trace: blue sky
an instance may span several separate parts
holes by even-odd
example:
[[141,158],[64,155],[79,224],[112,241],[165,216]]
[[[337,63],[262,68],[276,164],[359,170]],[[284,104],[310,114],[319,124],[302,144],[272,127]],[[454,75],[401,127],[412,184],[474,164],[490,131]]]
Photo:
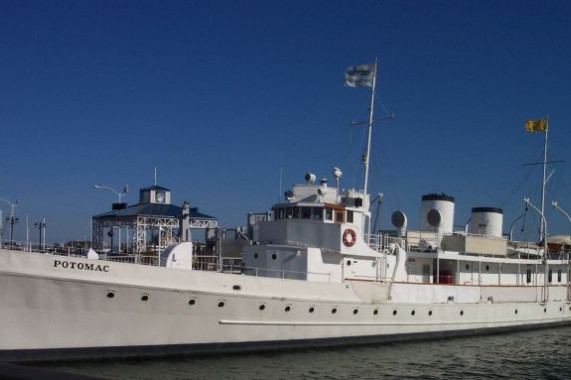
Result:
[[[371,193],[384,192],[381,227],[390,228],[390,213],[402,208],[414,229],[419,225],[420,197],[427,192],[444,192],[456,198],[455,225],[467,222],[472,207],[504,207],[504,231],[523,210],[523,196],[528,195],[539,205],[540,166],[523,166],[541,159],[542,134],[525,134],[523,120],[550,115],[550,159],[566,161],[552,166],[556,170],[550,180],[548,196],[571,212],[571,131],[571,3],[567,1],[0,1],[0,127],[2,143],[0,198],[18,199],[16,237],[24,240],[26,214],[31,225],[45,216],[48,242],[90,238],[90,216],[107,211],[116,197],[112,192],[91,188],[96,183],[120,189],[126,183],[132,188],[124,199],[131,204],[138,202],[138,189],[153,184],[155,165],[158,171],[158,184],[171,189],[175,205],[187,200],[202,212],[216,216],[222,226],[244,225],[248,211],[265,211],[279,198],[280,166],[283,170],[283,190],[302,179],[307,170],[331,178],[332,166],[343,169],[342,188],[362,188],[361,154],[364,148],[364,128],[349,125],[352,120],[366,120],[369,98],[368,89],[349,89],[341,85],[345,67],[379,60],[377,115],[382,118],[385,109],[396,114],[396,121],[376,124],[373,137]],[[569,222],[549,207],[547,212],[549,233],[569,233]],[[537,232],[535,216],[531,213],[521,237],[533,238]],[[5,217],[10,212],[7,204],[0,202]]]

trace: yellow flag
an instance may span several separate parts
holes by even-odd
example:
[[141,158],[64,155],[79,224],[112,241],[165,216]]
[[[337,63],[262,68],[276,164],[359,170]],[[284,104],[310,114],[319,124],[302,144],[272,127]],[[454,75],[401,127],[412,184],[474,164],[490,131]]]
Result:
[[525,128],[526,132],[544,132],[546,131],[548,127],[548,123],[546,118],[543,118],[539,119],[530,119],[525,121]]

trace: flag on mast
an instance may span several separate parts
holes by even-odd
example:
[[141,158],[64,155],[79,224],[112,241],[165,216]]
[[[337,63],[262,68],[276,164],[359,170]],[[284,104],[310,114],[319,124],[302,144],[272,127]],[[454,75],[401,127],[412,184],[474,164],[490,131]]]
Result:
[[346,69],[344,79],[344,85],[348,87],[372,87],[375,73],[375,64],[362,64],[364,65],[351,66]]
[[547,118],[543,118],[539,119],[530,119],[525,121],[525,131],[528,132],[543,132],[547,131],[548,127],[548,123]]

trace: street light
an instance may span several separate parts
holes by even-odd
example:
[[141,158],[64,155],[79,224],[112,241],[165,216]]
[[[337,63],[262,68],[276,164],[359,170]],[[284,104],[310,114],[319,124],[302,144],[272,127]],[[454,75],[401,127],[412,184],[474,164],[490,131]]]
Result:
[[[557,201],[552,201],[552,204],[554,208],[562,213],[569,221],[571,224],[571,216],[559,206]],[[571,237],[571,234],[570,235]]]
[[111,187],[103,185],[97,185],[99,184],[93,185],[94,190],[95,189],[105,189],[109,190],[113,192],[117,195],[119,199],[119,203],[121,203],[122,199],[122,195],[123,196],[127,193],[129,189],[128,185],[125,185],[122,191],[123,192],[120,192]]
[[[512,223],[510,227],[509,238],[510,241],[513,241],[513,230],[517,221],[526,216],[527,212],[527,208],[526,207],[526,211],[516,218]],[[521,230],[522,232],[524,231],[523,226]]]
[[45,231],[46,225],[45,218],[42,219],[44,220],[40,222],[36,222],[34,225],[35,228],[39,229],[39,241],[40,251],[45,251]]
[[531,203],[529,198],[525,196],[524,200],[525,204],[533,209],[540,214],[543,224],[542,223],[543,229],[543,245],[544,253],[543,257],[544,271],[544,286],[543,297],[544,297],[543,301],[547,302],[549,297],[548,292],[548,256],[547,233],[547,224],[546,219],[543,213],[536,207]]
[[13,238],[14,224],[18,222],[18,218],[14,218],[14,207],[16,207],[19,203],[18,199],[13,203],[9,202],[9,201],[3,198],[0,198],[0,200],[5,202],[10,205],[11,209],[10,213],[10,217],[6,218],[10,225],[10,248],[12,248],[13,240]]
[[[127,193],[129,189],[129,185],[125,185],[122,191],[123,192],[120,192],[111,187],[103,185],[99,185],[97,184],[92,186],[95,189],[106,189],[111,191],[117,195],[119,200],[118,204],[121,205],[122,203],[122,196],[123,196]],[[121,244],[121,228],[117,226],[118,230],[118,247],[117,251],[120,252]],[[113,227],[109,232],[108,236],[109,235],[111,239],[111,249],[113,249]],[[115,207],[112,208],[115,209]]]

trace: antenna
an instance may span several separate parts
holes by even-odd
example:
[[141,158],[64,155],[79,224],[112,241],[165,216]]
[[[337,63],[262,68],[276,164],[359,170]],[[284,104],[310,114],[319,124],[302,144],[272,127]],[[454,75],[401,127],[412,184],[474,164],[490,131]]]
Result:
[[155,165],[154,170],[154,184],[156,187],[157,183],[157,168]]
[[279,193],[278,202],[281,203],[282,197],[282,193],[283,175],[283,154],[281,154],[280,157],[280,168],[279,187]]

